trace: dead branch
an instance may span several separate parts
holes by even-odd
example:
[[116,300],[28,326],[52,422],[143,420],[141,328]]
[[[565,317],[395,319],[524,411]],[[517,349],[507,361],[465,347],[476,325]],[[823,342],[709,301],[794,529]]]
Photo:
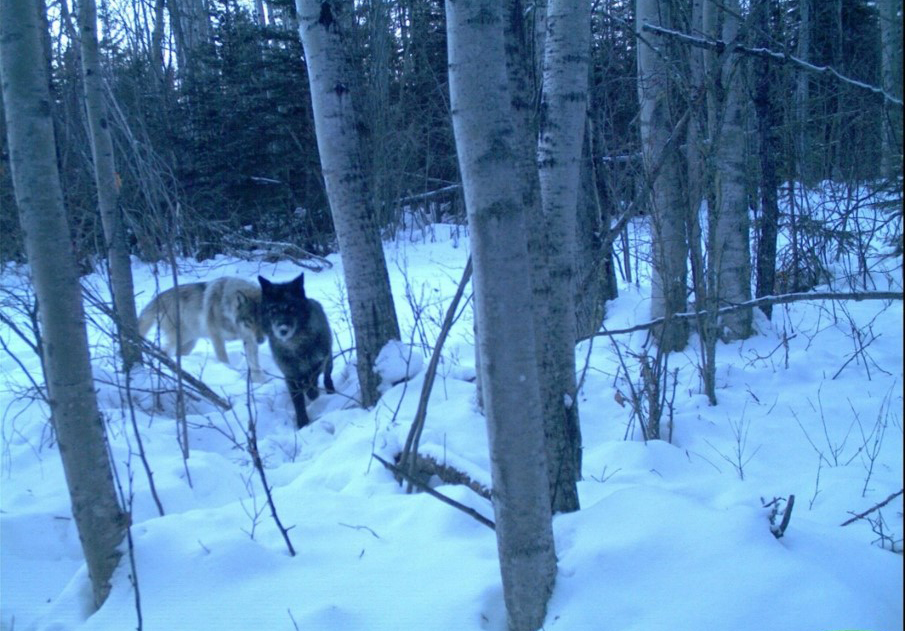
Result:
[[842,527],[846,526],[860,519],[861,519],[885,506],[897,497],[902,495],[904,489],[900,489],[899,491],[892,494],[883,501],[863,512],[855,515],[851,518],[839,525]]
[[[332,268],[333,264],[327,259],[312,253],[292,243],[245,237],[240,235],[230,235],[225,241],[231,248],[230,254],[245,260],[255,260],[262,258],[267,261],[289,260],[299,266],[312,271],[319,271]],[[250,250],[256,251],[252,257]]]
[[202,381],[188,373],[180,367],[161,349],[156,345],[142,338],[141,342],[142,352],[152,357],[164,365],[174,373],[181,377],[183,381],[204,398],[222,410],[228,410],[232,407],[231,403],[221,397]]
[[447,464],[443,464],[433,457],[420,454],[416,454],[414,464],[409,470],[410,475],[425,482],[435,475],[445,484],[465,486],[488,501],[492,500],[490,489],[471,477],[466,473]]
[[831,76],[841,82],[872,93],[881,97],[889,103],[902,107],[904,102],[880,88],[843,75],[830,66],[818,66],[783,52],[778,52],[762,47],[755,48],[749,47],[736,43],[695,36],[656,25],[645,23],[641,30],[673,38],[696,47],[709,49],[721,53],[727,51],[735,53],[764,58],[775,62],[792,65],[802,70],[813,73]]
[[440,197],[444,197],[459,190],[462,185],[457,183],[448,186],[423,193],[400,198],[391,203],[394,206],[399,207],[427,201]]
[[[738,304],[724,307],[717,310],[715,315],[719,316],[746,309],[770,305],[783,304],[812,300],[848,301],[879,300],[903,300],[903,292],[881,291],[869,292],[804,292],[766,296]],[[661,325],[668,320],[681,320],[694,319],[711,315],[707,310],[688,312],[661,317],[648,322],[623,329],[598,331],[594,336],[611,336],[647,330]]]
[[495,523],[482,515],[475,510],[462,504],[461,503],[438,492],[427,485],[409,475],[409,474],[398,467],[388,462],[376,454],[371,455],[382,464],[398,478],[403,478],[432,496],[472,517],[482,524],[494,530],[495,530]]

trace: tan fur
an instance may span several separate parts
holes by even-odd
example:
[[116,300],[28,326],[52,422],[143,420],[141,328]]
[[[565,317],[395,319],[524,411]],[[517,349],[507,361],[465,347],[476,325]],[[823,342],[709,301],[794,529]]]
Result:
[[239,278],[225,277],[206,283],[195,283],[187,284],[161,292],[143,309],[139,317],[139,328],[141,335],[145,336],[154,324],[158,325],[165,349],[171,356],[177,353],[177,326],[178,330],[178,354],[185,355],[191,351],[200,337],[211,339],[218,360],[228,365],[229,361],[225,346],[226,341],[241,339],[253,380],[260,382],[264,379],[258,360],[258,344],[264,341],[264,334],[260,320],[261,291],[259,286]]

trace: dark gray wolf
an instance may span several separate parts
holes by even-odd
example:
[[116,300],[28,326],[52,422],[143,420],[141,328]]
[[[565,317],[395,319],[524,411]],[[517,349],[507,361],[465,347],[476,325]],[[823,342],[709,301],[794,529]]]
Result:
[[165,350],[171,355],[185,355],[190,353],[199,338],[205,337],[211,339],[218,361],[229,364],[224,342],[241,338],[253,381],[259,382],[265,380],[258,361],[258,344],[264,341],[260,310],[261,292],[258,286],[241,278],[225,277],[209,282],[183,284],[160,293],[143,309],[139,317],[139,331],[144,337],[153,325],[157,324],[163,340]]
[[283,374],[295,409],[297,427],[301,428],[309,423],[305,405],[305,393],[311,401],[320,396],[317,385],[318,375],[323,373],[325,390],[330,394],[335,391],[332,379],[332,336],[328,321],[320,303],[306,297],[304,286],[304,273],[288,283],[273,283],[259,276],[262,297],[261,304],[262,323],[269,342],[273,357]]

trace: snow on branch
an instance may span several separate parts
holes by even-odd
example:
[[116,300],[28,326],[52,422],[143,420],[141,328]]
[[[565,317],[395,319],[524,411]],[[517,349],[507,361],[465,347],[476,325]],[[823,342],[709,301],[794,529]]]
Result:
[[776,62],[790,64],[808,72],[832,76],[839,81],[880,96],[890,103],[902,107],[903,101],[878,87],[844,75],[839,72],[831,66],[818,66],[783,52],[778,52],[762,47],[747,47],[737,43],[726,43],[725,41],[696,36],[655,25],[646,23],[641,27],[645,31],[674,38],[693,46],[714,50],[718,53],[722,53],[728,48],[731,52],[769,59]]

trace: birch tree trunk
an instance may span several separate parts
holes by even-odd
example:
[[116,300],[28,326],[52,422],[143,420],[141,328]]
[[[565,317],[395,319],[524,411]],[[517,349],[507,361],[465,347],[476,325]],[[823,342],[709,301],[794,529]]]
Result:
[[[715,163],[713,171],[714,207],[710,209],[708,224],[713,236],[708,245],[708,266],[710,273],[710,291],[714,292],[720,307],[749,301],[751,297],[750,222],[745,191],[745,169],[744,96],[741,79],[741,58],[734,56],[722,57],[714,76],[718,79],[710,109],[712,129],[711,134]],[[724,341],[748,338],[752,332],[752,310],[743,310],[721,317],[719,333]],[[727,42],[735,41],[739,32],[739,8],[737,0],[724,0],[719,10],[722,21],[721,38]]]
[[338,0],[296,0],[300,35],[305,52],[320,160],[341,254],[355,338],[358,375],[361,387],[363,405],[368,408],[378,400],[379,376],[372,370],[379,351],[390,339],[400,339],[400,335],[372,197],[370,193],[359,132],[360,122],[353,101],[353,92],[360,85],[349,59],[346,28],[351,19],[352,3]]
[[170,23],[176,45],[177,61],[180,73],[184,76],[193,76],[196,65],[196,56],[199,49],[210,41],[211,35],[210,17],[206,0],[165,0],[170,16]]
[[[673,120],[670,104],[668,69],[663,56],[666,45],[662,37],[641,31],[643,23],[670,27],[668,2],[659,0],[636,0],[636,19],[638,71],[639,112],[642,156],[646,178],[645,185],[651,188],[649,211],[652,236],[651,318],[656,318],[682,312],[686,309],[688,244],[685,224],[687,203],[682,180],[683,170],[679,154],[672,148],[660,159],[673,128]],[[672,322],[664,326],[660,336],[660,347],[666,351],[680,350],[686,346],[688,338],[687,326],[683,323]],[[659,161],[663,162],[658,178],[653,175],[654,166]]]
[[98,200],[98,205],[103,227],[112,294],[117,318],[116,324],[119,337],[120,352],[126,372],[134,365],[141,362],[141,351],[135,340],[139,340],[130,257],[128,251],[124,222],[118,206],[118,187],[112,140],[106,108],[98,48],[96,7],[95,0],[82,0],[79,11],[83,82]]
[[126,521],[118,503],[107,450],[104,427],[95,396],[80,289],[60,185],[49,93],[36,4],[33,0],[0,0],[0,71],[12,176],[26,251],[37,296],[43,340],[45,378],[49,394],[50,408],[75,519],[93,590],[95,605],[100,606],[109,594],[111,577],[121,553],[117,549],[125,534]]
[[[883,91],[902,99],[902,51],[901,26],[901,0],[878,0],[881,40],[881,79]],[[881,166],[883,177],[894,177],[901,174],[902,164],[902,132],[903,118],[901,106],[887,105],[884,99],[881,122]]]
[[546,452],[554,512],[565,512],[579,510],[577,483],[581,475],[581,439],[578,410],[575,355],[576,328],[574,292],[575,234],[582,151],[587,112],[588,69],[590,49],[590,4],[583,0],[548,0],[544,54],[540,133],[537,151],[541,198],[548,253],[548,318],[543,329],[546,342],[540,350],[549,365],[543,376],[550,381],[551,410],[544,416]]
[[509,629],[516,631],[532,631],[542,626],[556,571],[538,375],[527,238],[526,213],[520,199],[518,142],[515,138],[504,47],[504,25],[499,3],[492,0],[451,0],[446,3],[451,109],[471,235],[483,392],[491,455],[496,533]]

